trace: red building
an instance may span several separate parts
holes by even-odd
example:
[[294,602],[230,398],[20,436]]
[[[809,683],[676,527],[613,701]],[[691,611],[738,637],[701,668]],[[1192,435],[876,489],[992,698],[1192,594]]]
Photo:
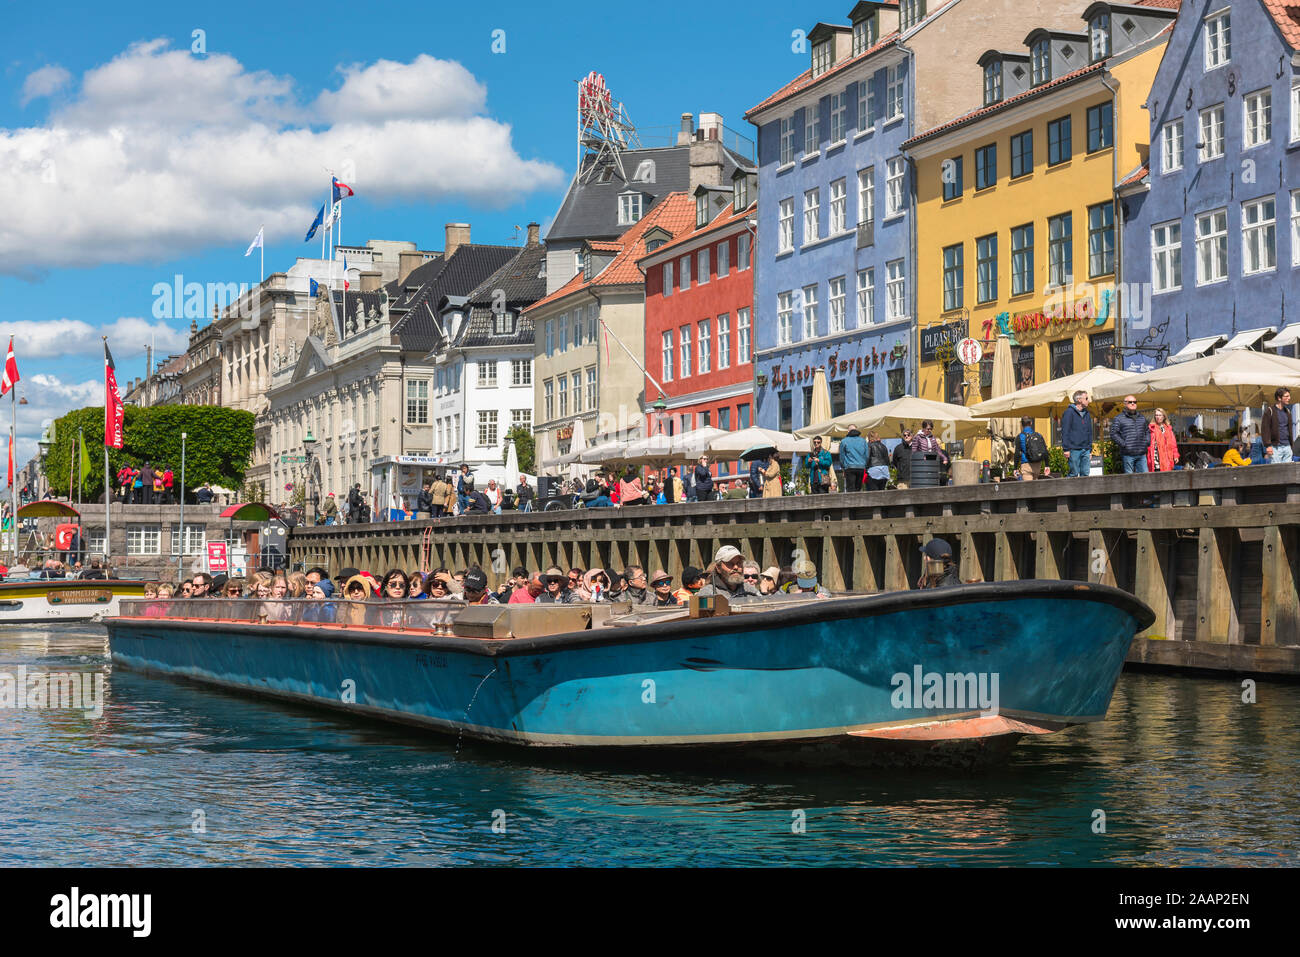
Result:
[[[753,257],[756,178],[753,170],[737,169],[730,187],[700,186],[695,189],[696,228],[675,238],[649,230],[645,237],[651,252],[638,261],[645,275],[645,367],[650,376],[644,387],[647,406],[662,398],[667,411],[650,417],[649,432],[675,434],[707,425],[733,431],[753,425]],[[720,473],[736,471],[735,463],[721,463]]]

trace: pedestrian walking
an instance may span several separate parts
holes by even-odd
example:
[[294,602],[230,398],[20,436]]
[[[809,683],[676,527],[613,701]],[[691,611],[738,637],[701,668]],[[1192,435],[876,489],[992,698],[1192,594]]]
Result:
[[1173,428],[1169,422],[1164,409],[1158,408],[1153,411],[1152,421],[1150,425],[1151,441],[1147,451],[1147,470],[1151,472],[1172,471],[1180,459]]
[[1090,397],[1086,390],[1078,390],[1073,395],[1073,404],[1067,407],[1062,415],[1060,430],[1061,444],[1068,460],[1068,477],[1080,477],[1089,476],[1091,469],[1091,453],[1093,438],[1093,420],[1089,411]]
[[1042,478],[1048,455],[1046,443],[1042,435],[1035,430],[1033,418],[1024,415],[1021,419],[1021,431],[1017,437],[1018,461],[1022,481],[1031,481]]
[[911,441],[913,436],[910,429],[903,429],[901,433],[901,440],[895,445],[891,458],[891,464],[897,473],[896,484],[897,489],[908,489],[911,479]]
[[441,474],[436,474],[434,479],[429,485],[431,506],[430,511],[431,518],[439,518],[444,514],[447,489],[447,485]]
[[763,473],[764,482],[762,496],[766,498],[781,497],[784,491],[779,457],[777,452],[773,451],[769,457]]
[[1123,401],[1124,408],[1112,421],[1110,431],[1111,438],[1117,445],[1121,454],[1124,474],[1143,473],[1147,472],[1147,450],[1151,440],[1151,435],[1147,421],[1137,410],[1137,399],[1130,394]]
[[840,442],[839,452],[840,460],[840,471],[843,477],[843,491],[848,492],[862,491],[868,456],[868,442],[854,426]]
[[1276,464],[1294,461],[1292,442],[1296,433],[1294,408],[1291,404],[1290,391],[1284,387],[1279,387],[1275,392],[1275,402],[1264,410],[1261,425],[1261,436],[1267,461]]

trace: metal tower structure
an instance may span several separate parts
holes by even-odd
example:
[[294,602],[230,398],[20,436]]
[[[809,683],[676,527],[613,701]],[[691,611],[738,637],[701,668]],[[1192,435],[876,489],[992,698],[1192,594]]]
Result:
[[578,84],[578,160],[579,182],[587,183],[598,170],[608,169],[616,172],[625,183],[628,178],[622,162],[622,154],[625,150],[642,148],[635,128],[622,103],[614,101],[602,75],[592,71]]

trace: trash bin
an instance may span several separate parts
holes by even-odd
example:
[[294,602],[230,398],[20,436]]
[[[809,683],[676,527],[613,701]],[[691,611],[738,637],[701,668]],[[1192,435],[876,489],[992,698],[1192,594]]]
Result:
[[940,461],[938,455],[934,453],[927,453],[923,454],[913,453],[911,460],[911,477],[910,488],[926,488],[939,486],[940,470]]

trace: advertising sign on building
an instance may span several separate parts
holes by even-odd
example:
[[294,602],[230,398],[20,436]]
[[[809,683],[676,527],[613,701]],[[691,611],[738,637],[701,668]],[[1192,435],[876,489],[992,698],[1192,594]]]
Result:
[[223,541],[211,541],[206,543],[207,551],[208,574],[229,573],[229,567],[228,544]]
[[935,361],[937,351],[942,347],[948,345],[954,345],[966,335],[966,323],[963,319],[958,321],[942,325],[930,326],[920,330],[920,362]]

